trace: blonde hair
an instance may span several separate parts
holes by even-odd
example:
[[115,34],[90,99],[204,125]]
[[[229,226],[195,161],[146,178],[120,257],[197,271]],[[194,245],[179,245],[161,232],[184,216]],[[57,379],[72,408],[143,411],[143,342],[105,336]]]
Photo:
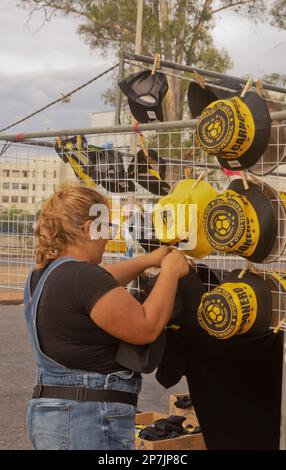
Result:
[[36,268],[39,269],[47,266],[49,262],[57,258],[67,244],[79,241],[83,236],[82,228],[84,223],[91,218],[89,215],[89,210],[93,204],[103,204],[107,205],[107,201],[103,196],[93,189],[79,184],[70,184],[66,183],[58,188],[58,189],[43,205],[37,221],[35,232],[36,240]]

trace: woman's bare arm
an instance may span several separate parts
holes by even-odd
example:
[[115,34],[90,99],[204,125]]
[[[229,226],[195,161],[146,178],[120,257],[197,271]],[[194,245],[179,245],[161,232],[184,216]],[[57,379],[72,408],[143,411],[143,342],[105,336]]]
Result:
[[91,312],[91,318],[97,325],[110,334],[115,337],[132,344],[146,344],[154,341],[159,335],[169,320],[172,312],[176,291],[179,278],[185,276],[189,271],[189,267],[183,255],[177,252],[173,252],[165,257],[162,263],[162,270],[151,293],[142,305],[121,287],[116,288],[107,293],[96,303]]
[[114,264],[104,265],[104,267],[107,271],[111,273],[121,286],[125,286],[137,277],[141,273],[147,269],[151,267],[160,267],[162,259],[172,250],[168,247],[161,247],[151,253],[137,257],[133,259]]

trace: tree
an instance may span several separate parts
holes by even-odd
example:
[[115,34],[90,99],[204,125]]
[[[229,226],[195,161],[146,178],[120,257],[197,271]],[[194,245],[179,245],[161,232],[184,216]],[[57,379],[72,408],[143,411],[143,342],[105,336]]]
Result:
[[[286,0],[278,0],[270,2],[265,0],[145,0],[144,7],[143,38],[142,54],[160,53],[162,58],[169,61],[202,67],[222,72],[227,71],[231,65],[230,57],[225,50],[218,50],[214,45],[212,35],[217,17],[227,10],[232,10],[239,14],[243,14],[256,21],[261,18],[269,19],[273,25],[284,28],[286,23]],[[72,15],[82,20],[78,31],[85,41],[92,48],[98,48],[104,53],[121,48],[134,50],[137,0],[18,0],[20,5],[28,7],[31,13],[41,10],[44,15],[44,20],[49,21],[57,14]],[[185,97],[188,83],[174,77],[169,77],[169,92],[165,100],[165,115],[167,120],[182,119]]]

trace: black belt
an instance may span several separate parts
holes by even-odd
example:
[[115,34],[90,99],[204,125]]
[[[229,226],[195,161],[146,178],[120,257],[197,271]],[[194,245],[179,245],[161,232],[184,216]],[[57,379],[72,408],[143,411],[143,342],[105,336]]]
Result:
[[136,394],[124,391],[110,390],[102,390],[104,389],[97,390],[84,387],[64,386],[55,386],[37,385],[34,387],[32,399],[37,398],[63,399],[66,400],[76,400],[80,402],[114,402],[130,404],[136,407],[138,398]]

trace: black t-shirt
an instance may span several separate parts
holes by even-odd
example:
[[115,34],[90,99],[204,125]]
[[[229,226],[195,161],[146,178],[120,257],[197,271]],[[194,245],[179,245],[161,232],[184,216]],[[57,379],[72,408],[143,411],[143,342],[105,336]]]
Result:
[[202,429],[208,450],[273,450],[279,448],[283,345],[281,336],[270,331],[263,336],[253,337],[236,336],[227,340],[218,340],[208,335],[198,324],[194,315],[192,324],[188,332],[168,330],[166,349],[156,375],[158,381],[167,388],[176,384],[180,379],[182,375],[186,376],[191,396],[198,419]]
[[[91,309],[100,298],[112,289],[119,286],[114,277],[103,268],[86,262],[70,261],[55,268],[49,275],[45,283],[39,303],[37,317],[37,330],[40,347],[44,354],[67,368],[91,371],[106,374],[123,369],[120,365],[116,363],[114,358],[118,348],[119,340],[109,334],[96,325],[90,317]],[[33,293],[44,269],[33,271],[31,282],[31,293]]]

